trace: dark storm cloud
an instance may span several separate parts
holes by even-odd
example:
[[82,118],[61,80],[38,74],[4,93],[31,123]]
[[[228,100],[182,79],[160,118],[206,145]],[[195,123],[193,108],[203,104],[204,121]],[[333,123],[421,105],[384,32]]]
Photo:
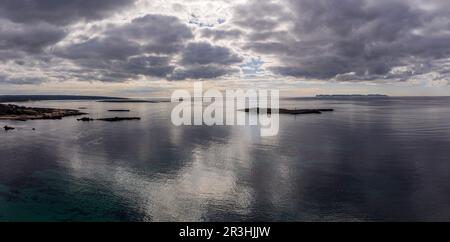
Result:
[[28,23],[45,22],[57,25],[65,25],[82,20],[91,20],[104,18],[106,16],[134,3],[136,0],[51,0],[28,0],[24,1],[20,0],[2,0],[0,3],[0,16],[19,23]]
[[403,66],[414,66],[450,57],[450,28],[448,16],[449,3],[445,1],[425,1],[387,0],[374,1],[370,0],[288,0],[277,3],[255,1],[237,8],[235,15],[237,25],[246,27],[251,32],[247,36],[247,42],[242,48],[259,53],[275,56],[279,60],[279,64],[269,68],[275,73],[286,76],[326,79],[351,73],[355,80],[394,78],[404,79],[410,76],[425,73],[430,70],[423,69],[396,75],[392,74],[393,68]]

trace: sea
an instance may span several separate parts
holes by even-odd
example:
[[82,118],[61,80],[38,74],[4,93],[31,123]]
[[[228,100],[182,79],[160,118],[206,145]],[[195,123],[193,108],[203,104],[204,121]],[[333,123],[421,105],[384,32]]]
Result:
[[[81,122],[75,117],[67,117],[61,120],[0,121],[0,126],[8,125],[17,129],[9,131],[0,130],[0,221],[422,221],[450,221],[450,97],[381,97],[377,98],[301,98],[280,100],[280,108],[333,108],[333,112],[302,115],[280,115],[278,135],[266,137],[260,136],[260,127],[248,125],[224,126],[176,126],[170,121],[174,103],[110,103],[91,101],[36,101],[16,104],[27,106],[75,109],[83,107],[88,117],[99,118],[122,116],[136,116],[142,119],[119,122]],[[129,113],[111,113],[109,109],[130,109]]]

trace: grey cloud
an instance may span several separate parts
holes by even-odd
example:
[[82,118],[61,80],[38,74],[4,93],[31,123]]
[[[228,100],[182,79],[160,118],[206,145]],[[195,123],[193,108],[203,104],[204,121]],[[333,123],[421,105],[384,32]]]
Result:
[[98,80],[105,81],[123,81],[136,75],[141,75],[164,78],[171,73],[176,68],[170,63],[175,55],[181,51],[187,41],[193,38],[193,34],[189,28],[175,17],[162,15],[146,15],[146,16],[134,19],[130,23],[122,25],[112,26],[106,30],[97,37],[82,42],[59,47],[55,49],[55,53],[58,57],[67,59],[72,61],[86,70],[89,74],[77,73],[71,73],[71,75],[82,80],[87,80],[94,79],[98,75]]
[[9,51],[7,50],[21,51],[25,52],[34,53],[42,52],[44,48],[45,48],[63,39],[67,32],[64,29],[47,24],[44,23],[33,25],[16,24],[6,20],[0,20],[0,50]]
[[236,25],[245,29],[252,29],[260,31],[268,31],[272,30],[276,28],[288,17],[289,13],[285,11],[284,7],[280,4],[274,2],[270,1],[252,1],[248,4],[241,5],[235,8],[235,17],[232,22]]
[[196,43],[189,43],[184,50],[182,56],[182,63],[187,64],[198,64],[202,65],[209,64],[213,64],[228,65],[241,62],[242,60],[240,57],[233,53],[230,49],[225,47],[212,45],[207,42],[198,42]]
[[174,80],[197,79],[208,79],[215,78],[236,72],[237,70],[235,69],[223,66],[211,64],[212,65],[199,65],[193,66],[186,68],[182,68],[176,69],[173,73],[169,78],[170,80]]
[[[70,59],[79,65],[92,70],[86,77],[91,78],[96,75],[100,75],[99,80],[108,81],[115,81],[119,78],[128,78],[134,75],[141,75],[166,78],[173,80],[208,78],[216,78],[230,73],[232,69],[226,66],[241,62],[242,59],[226,47],[212,45],[206,42],[187,42],[192,40],[194,36],[190,29],[175,17],[160,15],[148,15],[131,21],[131,23],[108,29],[98,37],[79,43],[63,47],[55,51],[59,57]],[[173,65],[173,59],[181,54],[181,60]],[[82,78],[83,74],[76,77]]]
[[84,41],[86,42],[73,44],[57,50],[57,54],[63,57],[75,59],[90,58],[97,58],[102,60],[119,59],[124,59],[142,53],[171,54],[180,51],[186,41],[191,39],[193,35],[190,29],[176,18],[171,16],[159,15],[146,15],[146,16],[135,19],[130,23],[123,25],[111,27],[98,37]]
[[15,64],[20,65],[25,65],[25,61],[23,60],[15,60],[15,62],[14,60]]
[[65,25],[82,20],[91,20],[103,18],[114,12],[132,4],[136,1],[134,0],[63,0],[29,0],[25,1],[17,0],[2,0],[0,3],[0,16],[7,18],[15,22],[22,23],[28,23],[45,22],[57,25]]
[[[258,29],[263,30],[271,30],[276,28],[279,24],[277,20],[269,19],[246,19],[241,21],[237,21],[234,23],[241,27],[245,28],[249,28],[249,27]],[[252,20],[253,21],[248,21],[248,20]]]
[[[194,36],[190,28],[176,17],[161,15],[148,15],[130,21],[130,23],[111,27],[96,37],[78,43],[57,47],[54,52],[58,57],[70,60],[83,69],[85,73],[72,72],[71,75],[83,80],[92,80],[97,74],[98,80],[107,81],[124,81],[137,75],[142,75],[151,77],[166,78],[172,80],[208,78],[216,78],[231,73],[233,69],[227,66],[243,61],[240,57],[229,49],[222,46],[212,45],[206,42],[192,42]],[[179,56],[180,60],[176,61]]]
[[183,46],[186,41],[194,37],[191,30],[187,25],[183,23],[177,18],[172,16],[154,14],[150,14],[143,17],[137,18],[130,23],[116,28],[112,28],[104,33],[106,38],[112,37],[121,38],[128,41],[141,43],[143,50],[147,52],[167,54],[178,52]]
[[237,70],[229,66],[242,62],[242,58],[232,52],[229,48],[221,46],[213,45],[207,42],[190,42],[185,48],[182,53],[181,62],[182,66],[176,69],[169,77],[170,80],[200,79],[210,79],[231,74],[237,72]]
[[254,42],[261,41],[265,41],[273,39],[282,40],[283,35],[284,36],[286,36],[290,33],[287,31],[266,31],[262,30],[262,31],[253,32],[248,35],[248,40]]
[[[0,53],[5,54],[0,57],[2,61],[19,58],[19,56],[40,54],[65,38],[68,33],[67,25],[81,21],[87,21],[101,19],[121,9],[134,3],[134,0],[100,0],[96,1],[86,0],[69,0],[65,1],[53,0],[29,0],[25,1],[9,0],[1,0],[0,5]],[[10,52],[16,53],[12,56]]]
[[243,35],[243,32],[237,29],[233,29],[227,30],[211,28],[205,28],[201,30],[201,36],[206,38],[210,38],[214,40],[214,41],[226,39],[230,39],[235,40],[239,38]]
[[114,36],[105,36],[107,37],[94,38],[82,43],[73,44],[60,49],[56,49],[55,52],[58,56],[70,59],[97,59],[102,60],[125,59],[131,56],[138,54],[141,50],[141,46],[135,42],[129,41],[125,39]]
[[153,56],[141,56],[139,57],[134,57],[130,58],[124,66],[124,69],[132,73],[145,75],[161,77],[165,77],[170,74],[174,70],[175,66],[171,65],[169,57]]
[[[375,1],[367,0],[284,0],[279,3],[254,1],[237,9],[234,17],[237,24],[247,27],[250,32],[246,38],[247,42],[242,48],[261,54],[274,56],[279,60],[279,64],[269,67],[274,73],[287,76],[326,79],[330,79],[350,73],[355,80],[380,79],[395,78],[390,72],[393,68],[403,66],[419,66],[419,64],[450,57],[450,21],[448,17],[450,4],[445,1],[426,1],[386,0]],[[423,69],[404,73],[403,79],[419,73],[431,71]],[[272,20],[279,20],[278,24],[271,24]],[[423,8],[424,4],[428,4],[428,9]],[[254,9],[253,15],[249,9]]]
[[[123,81],[140,76],[163,78],[174,80],[215,78],[235,73],[235,66],[239,66],[246,73],[243,57],[247,59],[261,57],[261,63],[257,68],[259,73],[273,72],[277,75],[327,80],[362,81],[379,79],[402,81],[432,72],[443,78],[450,77],[450,1],[403,0],[293,0],[261,1],[251,0],[247,3],[234,7],[234,15],[223,24],[216,24],[212,27],[198,27],[206,25],[200,23],[190,25],[173,16],[151,14],[136,18],[128,23],[90,26],[88,31],[81,34],[75,31],[77,27],[74,23],[98,20],[120,12],[122,8],[132,6],[135,1],[111,0],[94,1],[90,0],[29,0],[25,1],[5,0],[0,2],[0,65],[9,65],[26,70],[52,68],[53,80],[75,78],[79,80]],[[30,83],[37,80],[23,80],[12,77],[4,77],[0,82]],[[203,38],[211,42],[198,42]]]
[[169,63],[170,57],[152,56],[134,56],[122,60],[86,59],[74,60],[78,68],[74,70],[70,70],[67,72],[69,76],[82,81],[92,81],[96,80],[106,82],[123,82],[140,75],[151,77],[155,77],[166,78],[166,76],[172,73],[175,67]]
[[10,49],[0,49],[0,63],[2,62],[9,61],[9,60],[22,58],[24,57],[24,53],[20,52]]
[[45,80],[41,78],[35,77],[12,77],[7,75],[1,74],[0,75],[0,85],[3,84],[23,85],[40,84],[46,81]]

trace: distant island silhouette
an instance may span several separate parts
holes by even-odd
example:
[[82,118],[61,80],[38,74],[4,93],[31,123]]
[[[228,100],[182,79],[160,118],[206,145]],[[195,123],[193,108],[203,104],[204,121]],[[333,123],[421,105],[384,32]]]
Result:
[[19,102],[36,101],[69,100],[122,100],[126,100],[127,98],[114,97],[102,96],[93,96],[71,95],[0,95],[0,102]]
[[356,98],[362,98],[360,97],[367,98],[375,98],[384,97],[388,97],[387,95],[381,94],[321,94],[314,97],[319,98]]

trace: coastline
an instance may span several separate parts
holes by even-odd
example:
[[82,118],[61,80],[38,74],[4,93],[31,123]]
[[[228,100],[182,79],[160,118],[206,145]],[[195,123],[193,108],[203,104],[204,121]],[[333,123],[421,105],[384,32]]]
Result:
[[0,104],[0,120],[12,120],[17,121],[38,120],[42,120],[51,119],[49,120],[61,119],[64,117],[74,116],[78,116],[87,114],[74,109],[65,109],[43,108],[38,108],[21,106],[10,104]]

